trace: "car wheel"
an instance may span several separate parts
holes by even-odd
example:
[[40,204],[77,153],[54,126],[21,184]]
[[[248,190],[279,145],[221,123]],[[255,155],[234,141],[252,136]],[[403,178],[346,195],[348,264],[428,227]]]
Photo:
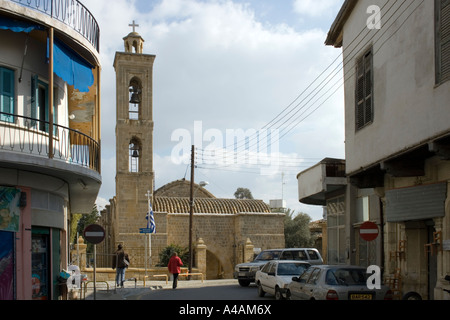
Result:
[[243,287],[248,287],[250,285],[250,281],[248,280],[238,280],[239,284]]
[[276,286],[275,291],[275,299],[278,300],[282,300],[283,298],[283,296],[278,286],[277,288]]
[[286,300],[291,300],[291,293],[289,289],[288,289],[286,293]]
[[264,297],[265,293],[260,282],[257,283],[258,296],[260,297]]
[[409,292],[403,296],[402,299],[403,300],[422,300],[421,296],[418,293],[414,292]]

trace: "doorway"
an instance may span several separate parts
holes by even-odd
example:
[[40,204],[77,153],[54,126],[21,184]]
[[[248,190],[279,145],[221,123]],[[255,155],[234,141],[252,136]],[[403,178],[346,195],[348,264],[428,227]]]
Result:
[[32,300],[49,300],[51,291],[50,281],[50,237],[48,229],[40,228],[33,228],[32,233]]

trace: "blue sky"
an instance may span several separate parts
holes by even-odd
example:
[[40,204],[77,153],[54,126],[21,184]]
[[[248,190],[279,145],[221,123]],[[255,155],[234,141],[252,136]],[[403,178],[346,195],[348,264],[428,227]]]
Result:
[[[259,165],[241,165],[225,166],[217,164],[199,166],[196,171],[196,183],[204,179],[210,183],[206,188],[218,197],[231,198],[238,187],[250,188],[255,198],[266,200],[285,198],[288,208],[307,213],[314,219],[321,219],[322,208],[302,205],[298,201],[296,175],[326,157],[344,158],[344,125],[343,88],[336,87],[338,91],[321,104],[309,105],[308,117],[303,117],[287,126],[302,109],[294,106],[302,100],[295,100],[336,58],[338,63],[341,50],[323,45],[326,35],[343,2],[339,0],[170,0],[146,1],[140,0],[82,1],[95,16],[101,27],[102,90],[102,170],[103,182],[98,201],[100,207],[115,194],[114,180],[115,174],[115,74],[112,66],[115,52],[123,50],[123,37],[132,31],[128,25],[134,20],[140,25],[137,30],[145,40],[144,53],[156,55],[153,78],[154,84],[153,114],[155,123],[154,136],[154,165],[156,188],[185,176],[187,165],[174,163],[172,152],[181,144],[173,139],[176,132],[189,132],[193,141],[199,121],[202,126],[197,139],[205,150],[210,146],[209,133],[221,134],[225,140],[227,130],[260,130],[293,102],[292,113],[279,121],[279,128],[283,136],[277,146],[283,167],[270,176],[261,174]],[[323,87],[324,93],[331,92],[332,88]],[[226,140],[218,144],[226,147]],[[335,81],[342,76],[338,72]]]

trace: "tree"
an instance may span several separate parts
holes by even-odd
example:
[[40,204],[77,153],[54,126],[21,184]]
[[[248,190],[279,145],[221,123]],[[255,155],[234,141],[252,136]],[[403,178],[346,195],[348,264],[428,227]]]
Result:
[[171,256],[172,256],[173,251],[174,253],[175,251],[182,261],[184,266],[188,266],[190,261],[189,256],[189,252],[187,248],[181,248],[183,247],[177,245],[171,244],[163,249],[159,254],[159,262],[157,266],[163,267],[167,266]]
[[304,213],[299,213],[294,217],[294,211],[288,209],[285,216],[285,244],[286,248],[307,247],[312,247],[314,244],[314,240],[310,233],[309,224],[311,221],[311,217]]
[[[78,235],[83,235],[84,230],[88,225],[97,223],[98,220],[100,216],[97,207],[95,203],[90,214],[82,214],[78,221],[76,231],[80,234]],[[93,252],[93,246],[91,243],[87,242],[87,252],[89,253]],[[75,237],[76,237],[76,233],[75,232]]]
[[239,187],[234,194],[235,198],[238,199],[254,199],[251,192],[248,188],[245,188]]

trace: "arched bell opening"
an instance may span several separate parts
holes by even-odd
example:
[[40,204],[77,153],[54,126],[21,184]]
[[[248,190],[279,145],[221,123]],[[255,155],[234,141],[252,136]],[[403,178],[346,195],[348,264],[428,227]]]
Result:
[[141,143],[139,139],[135,137],[134,137],[130,140],[129,147],[129,172],[133,173],[137,173],[140,172],[140,158],[142,150],[142,148]]
[[130,82],[129,85],[129,119],[132,120],[139,120],[141,117],[141,110],[140,106],[142,101],[142,85],[140,79],[136,77],[133,77]]

